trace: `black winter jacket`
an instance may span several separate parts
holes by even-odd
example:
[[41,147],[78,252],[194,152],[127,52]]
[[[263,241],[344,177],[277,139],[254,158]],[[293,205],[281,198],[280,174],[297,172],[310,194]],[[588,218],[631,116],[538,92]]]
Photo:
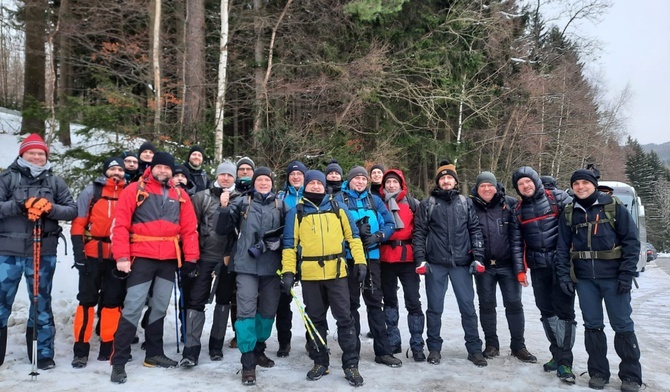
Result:
[[220,200],[220,188],[211,188],[196,193],[191,199],[198,222],[199,243],[200,251],[200,259],[204,261],[217,262],[223,261],[224,250],[228,248],[228,240],[229,236],[220,235],[215,232],[219,216],[217,210],[221,207]]
[[[531,168],[526,166],[518,169],[513,173],[512,179],[515,188],[521,197],[515,208],[515,215],[520,225],[521,238],[513,238],[513,251],[516,257],[521,256],[528,268],[542,268],[549,267],[555,264],[556,254],[556,248],[558,240],[558,225],[559,217],[565,206],[572,200],[566,192],[559,190],[548,190],[553,197],[558,214],[554,214],[554,208],[548,197],[537,173]],[[517,181],[525,176],[531,179],[535,185],[535,193],[530,197],[522,196],[518,190]]]
[[414,258],[417,265],[424,261],[432,263],[445,265],[449,267],[464,266],[469,266],[474,259],[484,261],[484,246],[481,228],[471,200],[465,197],[463,202],[458,191],[452,190],[448,191],[436,189],[431,192],[435,202],[432,212],[428,218],[430,197],[423,200],[416,211],[413,238]]
[[[23,203],[31,197],[44,197],[52,203],[52,211],[43,217],[41,249],[41,254],[51,256],[56,255],[59,236],[62,230],[59,224],[59,220],[70,221],[77,217],[77,206],[66,184],[63,179],[53,174],[51,169],[43,171],[37,178],[33,177],[28,168],[19,166],[15,159],[8,169],[0,174],[0,255],[8,256],[33,257],[33,235],[34,223],[28,220],[21,207]],[[9,189],[12,182],[12,177],[15,172],[21,173],[19,185],[14,189]]]
[[[591,248],[587,244],[589,227],[571,228],[571,224],[566,219],[565,212],[561,216],[559,227],[559,235],[557,265],[557,272],[559,279],[566,281],[570,280],[570,254],[571,248],[575,251],[599,251],[610,250],[618,246],[622,247],[622,258],[613,260],[589,259],[573,258],[574,272],[577,279],[616,278],[621,274],[627,274],[637,276],[637,264],[639,256],[640,244],[637,227],[626,207],[621,203],[616,204],[616,229],[608,223],[593,225],[591,229]],[[607,218],[604,208],[605,205],[613,202],[613,196],[600,192],[597,201],[585,210],[578,202],[574,204],[572,220],[574,224],[581,222],[593,222]]]
[[487,268],[491,267],[491,260],[495,260],[495,266],[501,268],[512,268],[515,274],[517,274],[526,270],[521,256],[512,252],[512,238],[520,238],[520,227],[513,210],[518,200],[510,196],[505,196],[500,187],[498,187],[498,192],[488,204],[479,196],[476,189],[473,189],[471,196],[479,221],[483,236],[485,251],[484,263]]

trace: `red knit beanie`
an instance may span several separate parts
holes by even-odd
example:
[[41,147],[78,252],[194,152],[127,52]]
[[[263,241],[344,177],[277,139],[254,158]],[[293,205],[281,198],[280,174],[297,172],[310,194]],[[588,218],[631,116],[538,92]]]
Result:
[[19,156],[21,156],[27,151],[33,149],[39,149],[44,151],[48,157],[49,153],[47,144],[45,142],[39,134],[34,133],[26,137],[20,145]]

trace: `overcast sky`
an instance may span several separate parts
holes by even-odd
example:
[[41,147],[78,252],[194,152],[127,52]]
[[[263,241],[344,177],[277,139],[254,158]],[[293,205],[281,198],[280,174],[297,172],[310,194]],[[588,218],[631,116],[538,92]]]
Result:
[[604,46],[599,61],[602,73],[611,95],[616,96],[629,84],[632,92],[632,96],[627,110],[629,134],[642,144],[670,142],[670,0],[614,0],[612,7],[597,26],[584,24],[581,28],[596,36]]

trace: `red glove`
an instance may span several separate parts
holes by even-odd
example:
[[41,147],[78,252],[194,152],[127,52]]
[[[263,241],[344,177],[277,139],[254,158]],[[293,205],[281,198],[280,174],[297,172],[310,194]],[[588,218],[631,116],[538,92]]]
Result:
[[517,275],[517,279],[520,284],[525,287],[529,286],[528,285],[527,277],[526,272],[519,272]]

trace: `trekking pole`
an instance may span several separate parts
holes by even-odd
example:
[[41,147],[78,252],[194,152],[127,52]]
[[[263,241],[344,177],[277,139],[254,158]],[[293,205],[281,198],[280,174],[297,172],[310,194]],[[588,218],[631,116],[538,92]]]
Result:
[[178,304],[177,293],[179,281],[179,270],[177,269],[174,283],[175,287],[174,292],[174,300],[175,322],[175,333],[176,339],[177,353],[180,353],[179,341],[179,337],[178,312]]
[[178,268],[177,273],[180,298],[179,297],[180,312],[179,312],[181,324],[181,328],[180,328],[183,338],[183,343],[186,343],[187,336],[186,313],[184,293],[182,277],[181,276],[181,268]]
[[291,289],[290,293],[297,307],[309,334],[315,345],[318,352],[318,346],[316,342],[315,336],[318,337],[319,341],[327,350],[327,346],[325,341],[316,328],[313,323],[310,317],[306,313],[305,309],[303,305],[298,298],[293,289]]
[[41,248],[41,240],[42,222],[40,217],[35,222],[33,230],[33,268],[34,272],[33,281],[33,316],[32,351],[32,362],[31,381],[35,381],[39,374],[37,371],[37,341],[38,319],[38,305],[39,287],[40,281],[39,277]]

